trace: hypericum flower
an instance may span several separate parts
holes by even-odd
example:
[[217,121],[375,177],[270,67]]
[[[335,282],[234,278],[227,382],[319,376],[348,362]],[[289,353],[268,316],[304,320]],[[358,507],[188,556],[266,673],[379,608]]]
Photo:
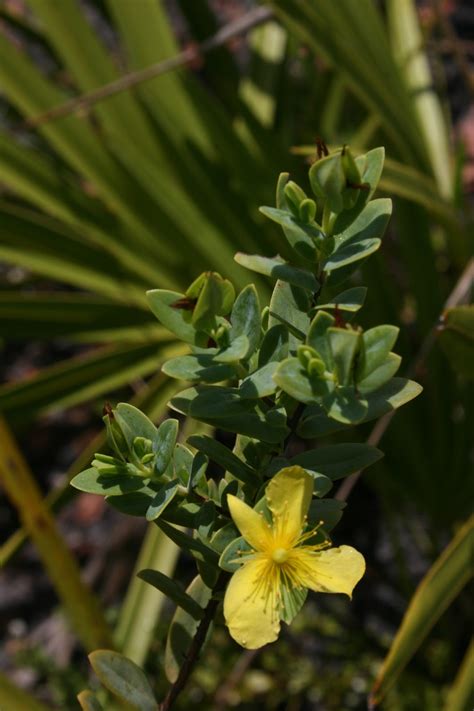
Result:
[[228,505],[234,521],[251,550],[242,552],[239,560],[241,567],[234,573],[226,590],[224,601],[224,616],[231,635],[242,646],[251,649],[258,648],[277,639],[280,629],[280,620],[288,617],[283,606],[293,595],[308,589],[319,592],[352,594],[353,588],[365,572],[365,562],[363,556],[350,545],[327,549],[330,543],[312,544],[318,528],[305,532],[308,511],[313,491],[313,477],[298,465],[282,469],[266,486],[266,503],[272,515],[272,523],[268,523],[263,514],[257,512],[235,496],[228,495]]

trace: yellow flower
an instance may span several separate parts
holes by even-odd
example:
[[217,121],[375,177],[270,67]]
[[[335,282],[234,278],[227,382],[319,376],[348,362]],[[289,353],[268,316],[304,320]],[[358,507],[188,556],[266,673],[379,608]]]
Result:
[[313,492],[313,477],[299,466],[292,466],[281,470],[269,483],[266,489],[266,503],[272,515],[272,525],[262,515],[234,496],[228,495],[228,504],[233,520],[252,550],[243,552],[239,561],[243,564],[233,575],[227,588],[224,600],[224,616],[231,635],[242,646],[251,649],[258,648],[277,639],[280,629],[280,620],[286,617],[284,603],[294,595],[308,589],[319,592],[351,594],[354,587],[366,570],[363,556],[354,548],[346,546],[324,550],[329,544],[310,544],[317,528],[305,533],[306,518]]

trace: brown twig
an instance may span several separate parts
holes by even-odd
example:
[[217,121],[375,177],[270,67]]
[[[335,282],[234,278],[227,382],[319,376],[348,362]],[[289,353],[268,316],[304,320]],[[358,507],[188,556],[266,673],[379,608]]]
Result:
[[221,686],[217,689],[213,711],[224,711],[227,707],[228,701],[232,692],[240,682],[247,670],[258,654],[260,654],[263,648],[244,651],[239,657],[235,665]]
[[[467,296],[471,287],[474,277],[474,259],[471,258],[445,303],[441,314],[441,318],[444,311],[462,302]],[[407,377],[411,377],[420,371],[421,367],[428,355],[435,342],[438,329],[438,323],[435,323],[427,335],[422,344],[415,359],[408,370]],[[376,446],[380,442],[397,410],[393,410],[379,419],[373,428],[367,440],[367,445]],[[341,501],[346,501],[361,474],[360,470],[346,479],[339,488],[334,498]]]
[[247,13],[242,17],[222,27],[212,36],[201,43],[190,46],[175,56],[149,66],[143,69],[126,74],[114,81],[67,101],[25,121],[22,127],[30,129],[71,114],[78,111],[83,111],[96,103],[139,84],[171,71],[198,61],[204,54],[224,44],[236,36],[247,32],[258,25],[270,20],[273,16],[273,12],[270,8],[258,7]]
[[159,711],[169,711],[178,696],[184,688],[197,661],[209,628],[214,618],[220,600],[215,596],[222,591],[229,577],[229,573],[221,572],[213,590],[213,594],[205,609],[204,615],[191,642],[190,646],[185,659],[180,669],[177,680],[171,686],[164,700],[159,707]]

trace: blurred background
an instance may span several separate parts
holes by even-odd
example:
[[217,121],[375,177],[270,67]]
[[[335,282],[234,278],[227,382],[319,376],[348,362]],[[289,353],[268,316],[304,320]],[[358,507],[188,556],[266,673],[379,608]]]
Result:
[[[146,533],[143,521],[114,512],[99,498],[69,489],[68,482],[104,446],[101,418],[104,402],[132,401],[157,421],[166,415],[166,403],[179,384],[160,375],[160,364],[176,345],[148,311],[144,294],[148,288],[184,289],[202,270],[214,269],[241,287],[255,278],[232,261],[234,252],[286,254],[280,229],[257,212],[259,204],[273,205],[277,173],[287,171],[304,187],[318,136],[331,146],[349,144],[355,153],[384,144],[387,158],[379,192],[394,199],[394,214],[381,250],[357,272],[352,283],[370,287],[360,324],[394,323],[401,328],[396,350],[404,357],[401,372],[421,382],[425,392],[396,415],[380,441],[386,456],[356,483],[334,541],[351,543],[364,553],[369,569],[352,602],[313,596],[279,643],[257,652],[243,652],[219,626],[177,708],[318,710],[365,709],[367,694],[420,580],[472,511],[473,362],[472,261],[474,166],[474,8],[470,0],[313,0],[59,0],[0,0],[0,413],[0,471],[3,497],[0,501],[0,708],[13,711],[40,708],[78,709],[75,695],[88,684],[87,651],[108,641],[103,619],[116,630],[116,644],[145,668],[160,695],[167,685],[160,670],[165,632],[173,611],[157,591],[132,578],[137,557],[189,582],[193,575],[191,563],[154,534]],[[380,707],[388,711],[457,710],[449,691],[467,650],[472,622],[472,589],[464,588],[437,622]],[[364,441],[371,432],[368,424],[352,430],[353,441]],[[269,296],[269,283],[257,282],[262,299]],[[8,475],[10,457],[17,458],[17,471]],[[76,621],[90,616],[92,632]],[[153,78],[141,76],[141,69],[153,66]]]

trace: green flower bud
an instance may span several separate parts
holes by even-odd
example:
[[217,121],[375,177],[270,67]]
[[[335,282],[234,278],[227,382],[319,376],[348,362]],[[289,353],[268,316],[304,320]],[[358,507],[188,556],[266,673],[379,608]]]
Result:
[[318,377],[324,374],[325,370],[325,365],[323,361],[318,358],[312,358],[309,362],[307,367],[307,371],[310,376]]
[[289,207],[295,216],[299,219],[300,215],[300,205],[307,197],[303,190],[293,181],[289,181],[285,186],[284,191],[285,197],[287,201]]
[[346,178],[342,164],[341,153],[333,153],[326,157],[319,160],[312,165],[309,172],[309,177],[312,189],[316,197],[326,200],[329,208],[332,212],[337,213],[341,212],[344,208],[342,195],[346,187]]
[[357,186],[361,184],[362,178],[359,170],[352,154],[348,146],[344,146],[341,153],[341,158],[342,166],[347,183]]
[[297,356],[300,361],[301,365],[306,369],[307,369],[311,360],[316,358],[320,360],[320,357],[316,350],[310,346],[306,345],[300,345],[297,350]]
[[107,440],[111,448],[123,459],[125,459],[129,451],[126,440],[111,410],[111,414],[107,414],[103,418],[106,428]]
[[152,452],[152,441],[143,437],[138,436],[133,439],[133,448],[134,452],[138,458],[138,459],[142,460],[144,456]]
[[223,279],[221,275],[216,272],[205,272],[198,277],[190,286],[186,292],[186,298],[196,301],[192,314],[192,322],[196,329],[210,333],[211,330],[216,327],[216,317],[226,315],[231,311],[235,298],[235,291],[233,286],[230,281]]

